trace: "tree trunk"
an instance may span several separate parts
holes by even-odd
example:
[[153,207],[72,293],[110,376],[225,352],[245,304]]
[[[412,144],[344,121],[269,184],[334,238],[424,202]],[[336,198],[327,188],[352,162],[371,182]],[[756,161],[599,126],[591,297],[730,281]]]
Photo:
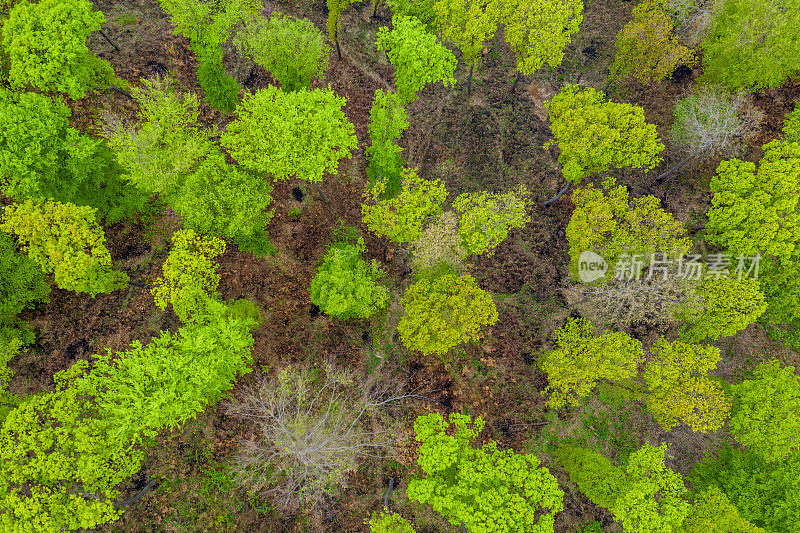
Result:
[[472,76],[473,74],[474,64],[470,66],[470,71],[468,79],[467,89],[467,93],[469,96],[470,92],[470,89]]
[[101,35],[118,51],[122,50],[105,34],[102,30],[98,30]]
[[547,206],[556,201],[570,188],[571,184],[569,181],[565,187],[563,188],[552,198],[543,203],[542,206]]
[[515,94],[515,90],[518,82],[521,76],[521,74],[518,70],[510,92]]
[[694,153],[689,156],[685,158],[677,164],[652,180],[651,183],[661,183],[665,181],[669,176],[684,166],[690,161],[694,159],[698,154]]
[[467,533],[467,531],[463,521],[461,521],[461,527],[462,533]]
[[118,502],[113,502],[113,507],[117,508],[129,505],[136,502],[140,499],[148,492],[153,488],[157,488],[159,484],[156,478],[152,478],[144,488],[135,496],[126,500]]
[[324,203],[330,203],[330,201],[328,198],[320,188],[317,183],[312,181],[313,182],[311,182],[314,187],[321,196]]
[[377,10],[380,0],[372,0],[373,4],[373,11],[371,17],[371,18],[375,18],[377,14]]
[[388,508],[388,499],[391,492],[394,488],[394,478],[390,478],[389,485],[389,487],[384,496],[384,506],[387,510]]

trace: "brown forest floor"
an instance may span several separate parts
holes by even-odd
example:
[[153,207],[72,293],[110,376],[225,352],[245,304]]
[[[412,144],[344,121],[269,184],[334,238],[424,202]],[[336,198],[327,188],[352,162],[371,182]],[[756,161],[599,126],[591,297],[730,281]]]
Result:
[[[348,101],[344,111],[358,133],[359,145],[351,160],[340,162],[340,176],[329,176],[321,186],[332,202],[326,205],[307,195],[301,215],[294,221],[286,212],[297,203],[290,192],[301,182],[278,183],[273,191],[275,214],[268,231],[281,255],[275,260],[260,260],[231,246],[219,259],[220,295],[225,299],[248,297],[268,313],[266,323],[254,333],[253,351],[256,371],[310,358],[360,369],[367,361],[363,323],[312,316],[308,288],[333,227],[340,222],[361,228],[367,244],[366,259],[381,261],[398,296],[411,281],[402,250],[391,245],[384,259],[383,242],[360,224],[361,192],[366,184],[364,151],[369,113],[378,78],[392,82],[392,68],[373,46],[375,33],[386,21],[368,18],[369,5],[357,4],[343,16],[341,37],[348,56],[341,62],[332,57],[324,78],[313,82],[312,87],[330,86]],[[543,426],[545,377],[534,364],[540,350],[549,346],[551,332],[569,315],[558,289],[567,272],[566,227],[572,207],[567,194],[552,206],[531,208],[532,221],[501,244],[493,257],[477,257],[470,268],[481,287],[497,296],[500,319],[476,345],[460,346],[461,357],[448,364],[404,350],[396,341],[394,376],[438,402],[407,403],[408,434],[414,416],[434,408],[483,416],[487,422],[483,437],[519,451],[534,451]],[[465,67],[458,65],[456,87],[429,86],[409,108],[410,125],[402,141],[407,164],[418,168],[422,177],[444,179],[451,200],[461,192],[478,190],[503,191],[523,182],[543,201],[561,187],[555,148],[546,153],[541,146],[551,136],[542,102],[581,73],[581,83],[601,89],[613,49],[613,38],[629,17],[631,3],[595,0],[587,5],[581,32],[568,47],[563,68],[521,82],[515,94],[509,94],[515,63],[500,34],[488,45],[467,97]],[[97,529],[104,532],[219,531],[368,531],[362,520],[379,507],[390,476],[405,478],[389,504],[411,521],[419,533],[457,530],[404,496],[405,480],[413,465],[413,440],[384,461],[364,461],[320,528],[303,519],[256,512],[251,505],[209,490],[202,470],[235,454],[237,443],[251,429],[226,416],[218,403],[179,429],[163,433],[137,476],[126,485],[123,498],[135,494],[148,475],[172,479],[135,504],[117,521]],[[17,371],[11,390],[22,393],[52,390],[52,374],[107,348],[117,351],[181,325],[171,309],[158,310],[147,288],[133,287],[95,297],[53,288],[50,303],[21,314],[38,331],[36,346],[11,364]],[[105,33],[123,49],[116,52],[96,31],[89,39],[90,50],[111,62],[117,74],[137,86],[141,78],[169,72],[181,90],[203,95],[195,76],[197,64],[186,39],[172,34],[173,27],[155,0],[95,0],[95,8],[106,13]],[[161,214],[105,227],[108,247],[119,267],[146,284],[159,276],[170,236],[180,225],[179,217],[167,209]],[[634,446],[629,441],[670,442],[671,466],[685,474],[694,462],[719,442],[721,435],[702,437],[680,427],[668,435],[640,410],[630,408],[625,430],[614,434],[613,446]],[[720,344],[725,355],[717,374],[735,382],[753,362],[778,357],[786,364],[799,364],[797,354],[766,338],[760,326],[755,325]],[[703,216],[710,202],[707,183],[717,161],[687,171],[682,177],[654,191],[682,223]],[[700,72],[696,68],[689,80],[622,87],[611,98],[642,105],[664,140],[674,104]],[[749,147],[756,158],[761,144],[777,136],[800,91],[797,81],[754,96],[754,104],[765,113],[761,128]],[[137,105],[122,94],[111,91],[71,102],[73,126],[95,136],[100,129],[99,110],[107,109],[135,123]],[[612,532],[609,515],[582,497],[547,457],[542,457],[566,490],[565,511],[557,516],[556,532],[572,531],[581,522],[598,519]],[[262,16],[274,9],[312,20],[325,31],[324,1],[311,4],[265,4]],[[240,80],[251,93],[276,82],[258,66],[249,66]],[[637,196],[646,193],[642,171],[621,171],[616,174]],[[230,121],[201,101],[200,125],[224,127]],[[580,426],[582,413],[560,412],[565,431]],[[125,13],[137,16],[136,24],[123,26],[116,20]],[[647,343],[656,333],[639,327],[635,333]],[[665,169],[680,156],[668,151],[665,163],[653,173]],[[251,373],[235,385],[234,394],[254,379]],[[389,11],[383,5],[378,12],[387,20]],[[226,54],[226,66],[232,67],[235,58]]]

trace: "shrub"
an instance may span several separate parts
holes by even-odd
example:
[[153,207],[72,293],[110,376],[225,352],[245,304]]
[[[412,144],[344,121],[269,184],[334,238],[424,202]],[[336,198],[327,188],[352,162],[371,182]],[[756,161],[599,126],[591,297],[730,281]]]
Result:
[[220,111],[227,113],[233,112],[238,101],[239,93],[240,89],[235,79],[227,74],[222,64],[208,61],[201,61],[198,67],[197,75],[198,81],[204,92],[206,100],[211,107]]
[[370,528],[370,533],[415,533],[408,521],[396,513],[389,512],[385,507],[381,513],[374,513],[372,517],[366,522]]
[[12,238],[6,234],[0,233],[0,322],[15,316],[24,309],[32,307],[37,302],[49,302],[49,295],[51,288],[42,271],[36,263],[27,256],[17,253],[15,244]]
[[430,278],[435,277],[443,270],[453,270],[449,273],[461,274],[464,268],[463,260],[469,255],[463,244],[463,238],[458,231],[458,217],[452,210],[443,213],[431,224],[422,231],[419,238],[413,242],[411,247],[412,265],[418,278],[426,277]]

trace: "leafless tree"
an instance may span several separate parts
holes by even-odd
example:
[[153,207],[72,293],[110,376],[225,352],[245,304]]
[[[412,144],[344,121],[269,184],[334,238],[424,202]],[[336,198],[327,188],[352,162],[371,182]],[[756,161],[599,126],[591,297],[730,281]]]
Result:
[[290,366],[271,378],[261,376],[254,387],[247,390],[242,400],[235,400],[227,405],[227,414],[256,423],[257,437],[243,441],[234,468],[237,482],[249,491],[267,494],[280,509],[290,512],[304,511],[319,520],[329,498],[346,485],[348,474],[357,468],[359,458],[375,457],[398,439],[395,427],[397,401],[414,395],[402,394],[399,383],[376,377],[385,373],[374,371],[365,378],[358,379],[350,373],[328,365],[324,367],[299,368]]

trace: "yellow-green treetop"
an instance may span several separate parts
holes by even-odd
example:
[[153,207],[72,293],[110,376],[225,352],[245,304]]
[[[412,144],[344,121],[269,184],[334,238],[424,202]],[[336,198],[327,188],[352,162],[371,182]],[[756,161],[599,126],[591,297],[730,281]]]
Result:
[[617,34],[616,41],[617,51],[610,69],[610,77],[620,80],[629,76],[642,82],[661,81],[670,76],[678,65],[683,64],[694,66],[697,60],[693,51],[679,43],[673,33],[673,20],[664,8],[662,0],[646,0],[633,8],[633,19]]
[[[605,101],[605,94],[593,88],[583,89],[574,84],[568,84],[545,105],[549,112],[551,130],[561,152],[559,160],[564,178],[576,185],[585,177],[614,168],[629,167],[651,169],[661,162],[659,155],[666,148],[658,139],[655,125],[646,123],[643,109],[639,106]],[[552,141],[545,144],[546,150]]]

